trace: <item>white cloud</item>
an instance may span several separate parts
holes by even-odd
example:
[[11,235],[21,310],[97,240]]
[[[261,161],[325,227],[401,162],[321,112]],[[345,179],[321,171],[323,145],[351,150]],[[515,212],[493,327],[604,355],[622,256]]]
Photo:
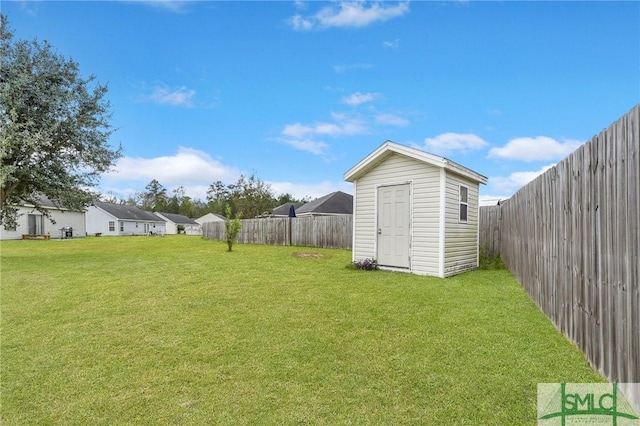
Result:
[[348,135],[353,135],[366,133],[366,127],[360,120],[349,118],[339,114],[332,114],[336,122],[331,123],[327,122],[323,122],[307,125],[301,123],[287,124],[282,131],[283,136],[301,139],[311,136],[327,136],[336,137]]
[[351,117],[347,114],[335,113],[331,113],[334,122],[320,122],[312,124],[307,124],[297,123],[285,125],[281,132],[282,137],[277,140],[296,149],[309,152],[316,155],[326,155],[329,145],[322,141],[316,139],[319,137],[330,137],[335,138],[345,136],[349,136],[367,133],[368,129],[362,121],[356,118]]
[[398,49],[400,45],[400,41],[397,37],[396,39],[389,41],[385,41],[382,43],[383,47],[393,49]]
[[505,146],[492,148],[489,152],[488,157],[526,161],[546,161],[559,160],[567,156],[579,147],[583,142],[576,140],[566,139],[561,142],[549,137],[542,136],[536,137],[523,137],[510,140]]
[[333,68],[336,73],[341,74],[346,73],[344,72],[351,71],[364,70],[373,68],[372,64],[361,63],[357,63],[355,64],[351,64],[333,65]]
[[173,12],[178,13],[183,13],[186,11],[186,7],[192,0],[120,0],[123,1],[140,4],[148,5],[153,7],[160,8]]
[[309,152],[316,155],[324,155],[328,149],[328,145],[321,141],[317,141],[309,139],[293,139],[283,138],[279,141],[294,148],[298,150]]
[[424,145],[426,150],[433,153],[442,155],[453,152],[466,153],[471,151],[483,149],[490,145],[480,137],[474,134],[462,134],[449,132],[441,134],[433,138],[425,138]]
[[512,194],[531,181],[554,166],[556,164],[550,164],[536,171],[527,171],[515,172],[506,177],[490,177],[488,182],[494,192],[508,194]]
[[280,182],[268,182],[276,195],[281,194],[290,193],[294,198],[301,199],[307,197],[314,199],[336,191],[342,191],[348,193],[353,194],[353,187],[352,183],[342,182],[337,183],[329,181],[325,181],[318,183],[304,183]]
[[295,15],[288,20],[289,24],[293,27],[293,29],[302,31],[304,30],[308,30],[312,29],[314,25],[312,21],[309,20],[304,18],[300,15]]
[[227,166],[215,159],[205,152],[189,148],[179,147],[177,152],[173,155],[153,158],[125,157],[118,160],[114,168],[114,172],[104,176],[106,180],[113,181],[138,181],[146,184],[154,178],[164,185],[178,185],[209,184],[217,180],[232,181],[241,173],[234,168]]
[[192,99],[196,93],[196,92],[183,86],[172,91],[165,87],[157,87],[152,94],[148,96],[149,100],[156,103],[161,104],[190,107],[193,106]]
[[315,15],[304,17],[300,15],[296,15],[288,20],[289,24],[296,30],[309,30],[317,28],[346,27],[354,27],[361,28],[377,22],[383,22],[403,15],[409,12],[409,3],[405,2],[389,5],[387,3],[377,2],[372,3],[360,0],[354,1],[344,1],[324,7],[318,11]]
[[352,94],[342,98],[342,102],[353,107],[358,106],[364,103],[372,102],[381,96],[379,93],[369,93],[371,92],[366,93],[356,92]]
[[378,114],[374,117],[377,124],[402,127],[407,126],[411,123],[409,120],[405,118],[395,114],[389,114],[391,113],[384,114],[380,113],[382,114]]

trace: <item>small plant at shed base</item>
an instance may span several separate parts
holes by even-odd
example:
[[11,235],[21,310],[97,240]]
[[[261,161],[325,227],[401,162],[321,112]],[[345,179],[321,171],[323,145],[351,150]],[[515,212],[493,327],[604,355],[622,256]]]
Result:
[[233,219],[230,206],[226,206],[226,218],[225,223],[226,239],[228,247],[228,252],[231,252],[234,243],[242,227],[242,223],[240,219],[240,215],[237,213]]
[[374,259],[366,258],[366,259],[354,261],[353,263],[357,269],[364,270],[376,270],[378,269],[378,265],[376,260]]

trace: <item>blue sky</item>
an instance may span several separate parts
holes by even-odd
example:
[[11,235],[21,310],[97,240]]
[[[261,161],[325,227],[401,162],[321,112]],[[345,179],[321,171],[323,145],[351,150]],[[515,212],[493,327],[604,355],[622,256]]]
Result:
[[124,198],[156,179],[170,191],[181,185],[191,197],[205,199],[207,186],[218,180],[233,184],[240,174],[255,174],[276,192],[314,198],[339,189],[352,194],[352,185],[343,181],[343,173],[388,139],[449,158],[490,178],[488,185],[480,187],[483,200],[505,198],[640,103],[640,2],[345,2],[91,1],[0,1],[0,7],[18,38],[48,40],[59,53],[78,62],[82,75],[94,74],[99,82],[108,84],[115,131],[110,142],[123,145],[124,155],[113,172],[104,176],[99,190]]

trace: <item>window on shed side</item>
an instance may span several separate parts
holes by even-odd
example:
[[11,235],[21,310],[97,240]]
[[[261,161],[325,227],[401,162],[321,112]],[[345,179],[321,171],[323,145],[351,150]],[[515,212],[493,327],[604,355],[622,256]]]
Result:
[[459,190],[459,222],[468,222],[468,187],[460,185]]
[[124,223],[125,222],[121,221],[119,223],[120,232],[124,232]]
[[108,226],[109,224],[109,231],[111,232],[115,231],[115,221],[109,221]]

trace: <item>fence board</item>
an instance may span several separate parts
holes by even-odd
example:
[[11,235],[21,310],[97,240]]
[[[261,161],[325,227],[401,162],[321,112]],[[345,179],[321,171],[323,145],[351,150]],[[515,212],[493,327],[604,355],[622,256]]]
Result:
[[[568,157],[524,187],[500,206],[497,226],[493,221],[498,213],[480,208],[480,245],[495,253],[493,241],[500,239],[499,251],[505,263],[525,289],[560,331],[577,344],[593,366],[612,382],[627,383],[640,383],[640,312],[639,239],[640,162],[638,152],[640,148],[640,104],[627,114]],[[640,395],[630,387],[622,388],[636,408],[640,410]]]
[[[243,243],[275,245],[287,245],[332,248],[348,249],[352,247],[353,220],[351,215],[332,215],[330,216],[307,216],[292,218],[272,218],[246,219],[242,220],[242,228],[237,239],[237,243]],[[225,222],[212,222],[203,224],[203,238],[218,240],[225,240]]]
[[484,206],[479,209],[479,245],[480,249],[485,256],[492,257],[500,254],[501,234],[500,230],[501,210],[499,205],[494,206]]

